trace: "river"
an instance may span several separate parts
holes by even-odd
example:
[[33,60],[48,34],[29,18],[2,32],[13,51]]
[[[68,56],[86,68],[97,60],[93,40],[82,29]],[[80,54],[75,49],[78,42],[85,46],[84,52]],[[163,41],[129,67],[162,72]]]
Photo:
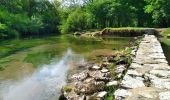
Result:
[[0,73],[0,100],[56,100],[60,94],[60,90],[63,86],[67,84],[67,78],[68,74],[73,74],[77,72],[82,69],[74,67],[78,64],[84,63],[89,60],[94,60],[96,55],[103,54],[107,55],[114,49],[121,49],[129,45],[129,43],[135,39],[131,38],[112,38],[112,37],[92,39],[85,38],[75,37],[68,35],[60,35],[62,36],[57,36],[41,38],[24,39],[18,40],[10,40],[1,42],[0,53],[1,51],[0,58],[0,67],[2,67]]

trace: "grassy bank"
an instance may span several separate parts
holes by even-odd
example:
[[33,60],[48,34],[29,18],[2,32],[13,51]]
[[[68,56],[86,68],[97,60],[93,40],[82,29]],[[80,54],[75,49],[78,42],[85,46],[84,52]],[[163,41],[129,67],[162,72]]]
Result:
[[158,35],[158,31],[153,28],[136,27],[122,27],[120,28],[105,28],[102,30],[101,31],[89,32],[84,33],[82,36],[90,37],[99,36],[108,36],[123,37],[131,37],[142,36],[144,34],[149,34],[147,33],[152,34]]
[[162,34],[163,38],[161,38],[161,44],[163,49],[168,62],[169,62],[170,65],[170,39],[167,38],[168,34],[170,34],[170,28],[167,28],[163,30],[161,36]]
[[167,38],[168,34],[170,34],[170,28],[167,28],[163,30],[162,35],[165,37],[163,38]]
[[135,28],[131,27],[128,27],[124,28],[107,28],[103,29],[103,32],[102,30],[101,35],[117,36],[125,37],[129,37],[142,36],[144,34],[148,34],[146,33],[153,34],[157,34],[157,31],[155,29],[149,28],[139,28],[133,27]]

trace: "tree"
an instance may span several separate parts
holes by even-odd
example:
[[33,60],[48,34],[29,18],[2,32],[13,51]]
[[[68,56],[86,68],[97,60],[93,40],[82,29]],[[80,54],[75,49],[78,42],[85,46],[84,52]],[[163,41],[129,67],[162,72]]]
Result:
[[87,17],[85,12],[84,11],[83,12],[81,8],[77,8],[75,11],[70,14],[69,15],[65,23],[61,25],[61,32],[64,33],[71,32],[80,31],[86,29],[87,25]]
[[168,27],[170,26],[170,1],[168,0],[145,0],[147,4],[145,8],[145,11],[148,13],[152,14],[152,17],[154,21],[153,22],[157,25],[155,26]]

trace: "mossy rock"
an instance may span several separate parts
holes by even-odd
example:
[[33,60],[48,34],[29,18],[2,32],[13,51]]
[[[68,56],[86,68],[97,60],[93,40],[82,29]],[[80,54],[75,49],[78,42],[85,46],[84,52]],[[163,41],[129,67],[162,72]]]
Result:
[[82,34],[80,32],[77,32],[73,33],[73,35],[80,36]]
[[71,92],[73,88],[72,86],[65,86],[63,87],[64,91],[69,92]]

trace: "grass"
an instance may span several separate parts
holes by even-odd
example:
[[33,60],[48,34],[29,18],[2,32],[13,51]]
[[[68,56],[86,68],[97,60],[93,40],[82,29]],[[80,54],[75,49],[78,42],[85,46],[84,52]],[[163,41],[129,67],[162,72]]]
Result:
[[123,27],[121,28],[106,28],[103,30],[107,29],[116,30],[122,31],[120,30],[144,30],[148,28],[144,28],[140,27],[142,28],[138,27]]
[[168,29],[164,29],[164,32],[163,30],[162,35],[165,37],[163,38],[167,38],[168,34],[170,34],[170,28],[166,28]]
[[[103,29],[100,35],[105,35],[103,36],[107,35],[106,36],[108,35],[109,36],[124,37],[129,37],[142,36],[144,34],[146,34],[148,28],[144,28],[130,27],[127,27],[123,28],[107,28]],[[156,30],[153,30],[154,34],[156,34]]]
[[118,86],[109,86],[111,87],[106,87],[106,92],[107,90],[108,94],[106,98],[106,100],[113,100],[114,96],[114,94],[113,96],[114,91],[118,89]]
[[170,40],[166,38],[162,38],[161,40],[161,44],[164,52],[167,60],[169,63],[170,65]]

